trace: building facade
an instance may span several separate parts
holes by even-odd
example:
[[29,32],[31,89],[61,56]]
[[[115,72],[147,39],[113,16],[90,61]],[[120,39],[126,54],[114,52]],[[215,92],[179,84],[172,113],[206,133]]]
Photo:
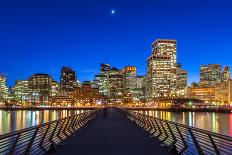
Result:
[[6,77],[5,76],[0,74],[0,100],[4,100],[7,99],[8,95],[8,89],[6,85]]
[[109,99],[110,103],[118,105],[118,104],[122,104],[123,102],[124,95],[123,92],[123,77],[120,70],[114,67],[112,68],[111,69],[109,79],[109,83],[110,95]]
[[215,87],[204,87],[200,86],[194,87],[195,86],[191,86],[189,87],[188,88],[188,97],[191,98],[198,99],[206,102],[211,103],[215,101]]
[[223,69],[223,70],[221,74],[221,82],[225,82],[230,80],[230,67],[229,66],[225,66]]
[[51,86],[52,80],[50,75],[46,74],[34,74],[28,79],[29,95],[29,102],[33,105],[39,105],[48,104],[49,100],[49,97],[51,93]]
[[62,67],[61,71],[60,80],[60,89],[63,94],[72,94],[72,92],[73,92],[76,85],[77,85],[76,81],[76,77],[75,70],[74,72],[71,68],[67,67]]
[[96,75],[95,74],[95,78],[94,82],[98,85],[99,89],[99,91],[100,95],[101,95],[109,97],[109,80],[110,70],[110,66],[109,64],[105,64],[101,63],[100,66],[100,73]]
[[203,87],[214,87],[221,82],[221,65],[217,64],[210,64],[206,65],[201,65],[200,70],[200,80],[199,84]]
[[187,95],[187,72],[186,70],[182,70],[181,68],[181,64],[177,64],[176,73],[176,96],[181,98],[182,97],[186,97]]
[[232,103],[232,81],[230,78],[229,80],[222,82],[215,87],[215,101],[218,102],[223,105],[227,105],[228,103],[228,105]]
[[147,82],[146,91],[148,99],[149,100],[151,100],[155,98],[164,97],[170,97],[175,96],[176,90],[176,78],[177,80],[176,73],[176,40],[165,40],[157,39],[152,45],[152,55],[147,58],[146,73],[146,84]]
[[26,104],[28,102],[29,98],[29,91],[28,80],[16,80],[15,85],[12,89],[13,89],[13,93],[12,91],[14,97],[19,103],[24,104],[22,103]]

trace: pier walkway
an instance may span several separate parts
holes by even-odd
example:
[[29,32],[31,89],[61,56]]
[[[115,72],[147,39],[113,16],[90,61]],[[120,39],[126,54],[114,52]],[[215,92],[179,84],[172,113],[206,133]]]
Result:
[[160,154],[164,155],[173,154],[168,150],[171,148],[161,146],[159,141],[149,136],[149,134],[130,120],[115,108],[109,108],[106,116],[104,118],[100,111],[93,120],[81,129],[76,134],[72,136],[65,142],[64,146],[58,146],[55,152],[48,153],[48,154],[63,155],[73,154],[86,155],[143,155],[141,154],[147,155],[151,155]]

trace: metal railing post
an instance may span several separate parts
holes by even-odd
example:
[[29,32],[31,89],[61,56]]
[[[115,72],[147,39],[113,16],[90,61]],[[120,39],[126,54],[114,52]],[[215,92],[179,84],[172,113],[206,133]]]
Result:
[[30,141],[27,146],[23,154],[25,155],[29,155],[31,147],[32,147],[34,140],[36,137],[37,133],[39,129],[39,127],[37,127],[34,132],[30,140]]

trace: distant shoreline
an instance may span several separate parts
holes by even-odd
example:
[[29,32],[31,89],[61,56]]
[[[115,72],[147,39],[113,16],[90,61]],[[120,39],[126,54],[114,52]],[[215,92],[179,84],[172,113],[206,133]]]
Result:
[[[187,108],[170,108],[166,109],[162,108],[142,107],[122,107],[128,110],[137,110],[135,111],[146,110],[162,111],[173,112],[209,112],[226,113],[232,113],[232,108],[230,109],[224,109],[220,108],[216,109],[212,108],[213,109],[203,108],[199,109]],[[0,110],[9,111],[26,110],[35,111],[40,110],[38,111],[47,110],[94,110],[102,107],[96,106],[92,106],[94,107],[0,107]]]

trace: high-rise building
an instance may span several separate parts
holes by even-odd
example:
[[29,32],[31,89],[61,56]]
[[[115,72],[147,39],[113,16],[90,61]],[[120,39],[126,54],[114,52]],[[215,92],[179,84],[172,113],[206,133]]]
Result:
[[8,89],[6,85],[6,77],[5,76],[0,74],[0,100],[3,100],[7,98],[8,94]]
[[123,89],[123,77],[120,70],[114,67],[113,67],[110,72],[109,81],[110,96],[109,100],[110,98],[110,103],[116,104],[120,104],[123,103],[123,96],[124,98]]
[[75,70],[74,72],[71,68],[67,67],[62,67],[60,79],[60,89],[62,93],[65,93],[70,94],[74,91],[74,87],[78,84],[76,84],[76,79]]
[[229,66],[225,66],[223,69],[222,73],[221,74],[221,81],[224,82],[231,80],[230,79],[230,67]]
[[29,102],[34,105],[36,105],[47,104],[49,100],[49,97],[51,93],[51,86],[52,80],[50,75],[46,74],[34,74],[28,79],[29,93]]
[[144,76],[138,75],[136,77],[136,89],[134,90],[133,99],[134,102],[144,100],[145,98],[145,80]]
[[100,73],[106,73],[110,71],[110,65],[108,64],[100,63]]
[[146,73],[146,84],[147,82],[146,90],[147,96],[149,101],[150,100],[159,97],[168,97],[175,96],[176,90],[176,40],[165,40],[157,39],[152,45],[152,55],[147,58]]
[[207,65],[201,65],[200,70],[200,80],[199,84],[204,87],[213,87],[220,83],[221,81],[221,65],[217,64],[209,64]]
[[110,70],[110,66],[109,64],[105,64],[101,63],[100,66],[100,73],[96,75],[95,74],[95,78],[94,82],[98,85],[99,89],[99,91],[100,95],[107,96],[109,96],[109,80]]
[[57,95],[59,92],[59,82],[58,82],[54,80],[52,80],[51,85],[51,94],[49,95],[53,96]]
[[123,84],[123,88],[124,98],[124,103],[133,103],[134,98],[135,100],[136,78],[136,67],[132,66],[127,66],[122,69],[123,82],[122,80]]
[[15,85],[12,89],[13,89],[13,95],[16,100],[20,103],[26,103],[28,101],[29,97],[29,91],[28,80],[16,80]]
[[177,78],[176,81],[176,96],[179,97],[186,97],[187,95],[187,72],[186,70],[182,70],[181,68],[181,64],[177,64],[176,73]]

